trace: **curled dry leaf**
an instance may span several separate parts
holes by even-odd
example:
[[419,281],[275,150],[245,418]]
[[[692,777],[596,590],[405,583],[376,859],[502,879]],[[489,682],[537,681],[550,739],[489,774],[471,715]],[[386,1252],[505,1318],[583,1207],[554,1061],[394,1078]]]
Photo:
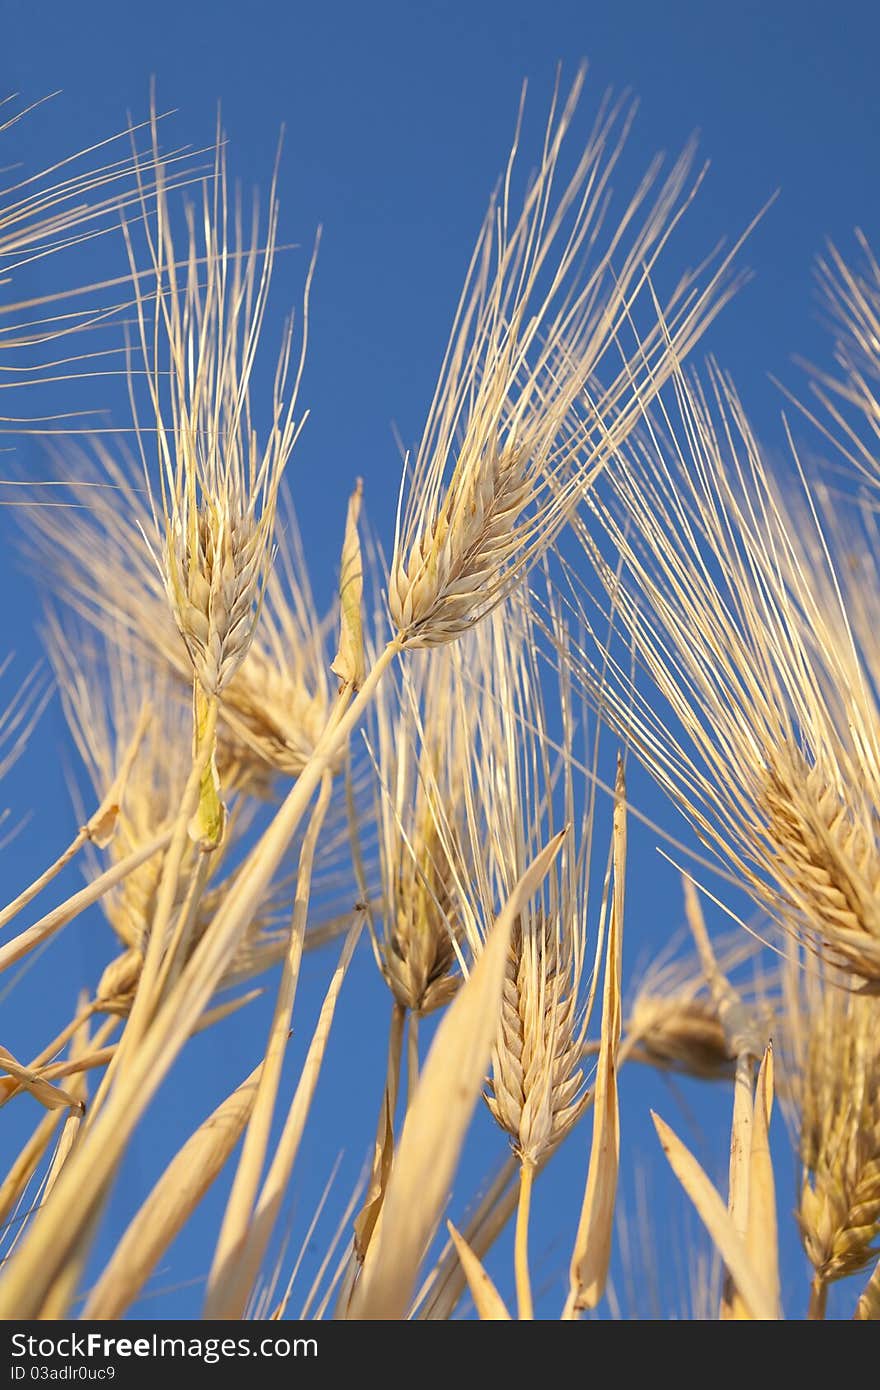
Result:
[[344,682],[357,690],[365,675],[365,661],[362,619],[363,567],[358,529],[363,489],[362,480],[358,479],[355,489],[349,500],[341,564],[339,593],[340,599],[340,631],[339,648],[330,669]]
[[669,1127],[652,1111],[652,1118],[665,1154],[679,1181],[690,1198],[719,1251],[738,1290],[753,1317],[762,1320],[776,1320],[779,1316],[778,1307],[762,1276],[755,1268],[744,1242],[737,1231],[722,1198],[694,1157]]

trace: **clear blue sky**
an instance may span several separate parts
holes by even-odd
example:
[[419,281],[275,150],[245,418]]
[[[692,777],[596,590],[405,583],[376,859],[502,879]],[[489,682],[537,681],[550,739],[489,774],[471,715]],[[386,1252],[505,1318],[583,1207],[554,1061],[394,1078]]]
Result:
[[[310,247],[318,223],[324,231],[313,303],[313,335],[303,397],[313,413],[290,469],[316,584],[323,598],[331,593],[344,498],[355,475],[364,475],[370,517],[389,538],[399,469],[392,423],[408,443],[418,435],[476,230],[508,150],[522,78],[531,82],[532,137],[536,139],[558,61],[590,60],[588,107],[608,86],[631,89],[642,102],[623,177],[642,168],[657,148],[676,153],[695,129],[713,167],[678,243],[681,261],[694,260],[723,235],[736,236],[777,187],[782,195],[754,234],[742,257],[757,276],[712,330],[706,345],[733,371],[760,432],[777,445],[779,398],[767,374],[797,379],[789,358],[827,353],[812,286],[811,263],[828,235],[848,250],[855,225],[880,241],[880,186],[875,175],[880,96],[876,75],[880,15],[875,4],[740,0],[738,4],[569,0],[304,5],[295,0],[189,0],[137,6],[102,0],[5,0],[0,27],[0,88],[33,100],[60,87],[62,94],[14,132],[13,157],[35,167],[107,134],[147,109],[149,80],[157,77],[160,106],[176,108],[169,139],[201,145],[211,140],[218,99],[230,141],[230,170],[245,181],[268,185],[280,126],[287,128],[280,177],[281,239]],[[329,1062],[329,1084],[350,1087],[347,1107],[361,1147],[356,1151],[322,1102],[304,1156],[293,1230],[298,1233],[336,1153],[347,1141],[340,1191],[353,1181],[370,1140],[385,1042],[385,999],[366,953],[350,982],[349,1008],[376,1022],[372,1041],[354,1051],[355,1030],[342,1025]],[[204,1040],[162,1094],[163,1128],[140,1132],[109,1218],[116,1227],[192,1122],[192,1085],[207,1106],[250,1068],[253,1021]],[[70,831],[65,775],[69,761],[60,714],[53,709],[3,794],[17,815],[33,808],[34,818],[0,862],[7,895],[37,871]],[[634,835],[628,963],[679,924],[676,875],[656,857],[648,832]],[[66,1006],[79,983],[93,980],[108,943],[97,916],[78,925],[37,969],[47,1013]],[[721,1163],[725,1108],[715,1103],[716,1132],[698,1136],[694,1116],[656,1079],[639,1077],[627,1097],[625,1147],[637,1140],[654,1167],[656,1150],[644,1122],[649,1102],[680,1124],[712,1165]],[[570,1203],[583,1166],[586,1131],[560,1160],[560,1183],[537,1199],[547,1238],[546,1272],[551,1281],[566,1265]],[[3,592],[16,597],[6,610],[3,646],[21,652],[21,670],[36,651],[34,602],[4,541],[0,546]],[[219,1194],[178,1244],[155,1284],[160,1289],[205,1275]],[[4,1004],[3,1038],[18,1054],[44,1039],[30,980]],[[280,261],[274,298],[275,324],[299,297],[306,251],[293,249]],[[199,1286],[143,1303],[141,1311],[193,1316],[199,1307]],[[106,250],[98,246],[79,260],[84,274],[101,276]],[[18,467],[45,473],[36,447],[24,447]],[[801,1276],[796,1251],[786,1266],[793,1287]],[[657,1210],[672,1190],[657,1173]],[[327,961],[309,966],[317,990]],[[688,1106],[704,1099],[684,1087]],[[783,1145],[780,1167],[792,1170]]]

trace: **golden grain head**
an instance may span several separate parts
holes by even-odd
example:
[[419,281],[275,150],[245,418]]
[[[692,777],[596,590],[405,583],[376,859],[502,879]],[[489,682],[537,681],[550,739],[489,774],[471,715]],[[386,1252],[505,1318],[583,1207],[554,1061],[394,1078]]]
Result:
[[626,1055],[662,1069],[668,1069],[703,1079],[732,1079],[735,1071],[735,1059],[730,1052],[724,1030],[713,1002],[705,998],[657,998],[643,993],[638,996],[626,1021]]
[[[540,846],[555,835],[560,793],[568,814],[573,814],[575,771],[570,699],[563,674],[564,741],[561,756],[549,753],[527,596],[521,592],[476,628],[462,648],[455,648],[450,719],[474,721],[470,757],[462,769],[460,794],[465,806],[463,863],[471,867],[455,878],[457,916],[469,956],[478,959],[498,911]],[[491,1111],[522,1161],[536,1166],[561,1142],[586,1107],[586,1085],[582,1061],[589,1014],[585,959],[588,900],[587,870],[592,804],[588,797],[575,845],[564,844],[549,871],[542,890],[518,915],[507,955],[500,1023],[485,1097]],[[446,821],[438,817],[442,842],[452,855],[456,844]]]
[[304,330],[298,368],[290,382],[293,323],[287,328],[276,372],[265,447],[260,448],[251,412],[250,383],[266,305],[277,240],[278,209],[273,186],[264,228],[254,215],[247,243],[240,214],[228,207],[223,155],[219,146],[214,178],[205,187],[199,216],[189,208],[184,254],[178,252],[158,156],[154,159],[155,209],[145,203],[142,220],[150,273],[143,273],[133,231],[127,235],[137,306],[142,375],[147,384],[150,427],[142,426],[138,376],[131,377],[135,420],[153,512],[152,542],[171,610],[201,687],[215,697],[227,687],[251,645],[270,568],[279,484],[302,423],[294,414],[305,349]]
[[201,686],[209,694],[220,695],[242,663],[253,637],[257,611],[262,594],[268,553],[265,532],[225,496],[200,506],[190,527],[184,518],[175,518],[166,543],[164,562],[173,613]]
[[375,762],[380,832],[381,900],[381,936],[375,943],[378,964],[398,1004],[418,1015],[430,1014],[450,1001],[462,980],[457,968],[462,928],[457,909],[457,883],[467,871],[462,849],[466,809],[464,797],[466,773],[474,724],[473,713],[462,722],[449,697],[453,660],[449,652],[441,650],[419,654],[408,668],[399,690],[388,684],[377,699],[375,714]]
[[[163,582],[144,538],[146,494],[129,462],[95,441],[88,450],[65,447],[60,457],[73,499],[88,498],[88,506],[62,510],[38,505],[25,510],[27,546],[56,599],[115,641],[120,633],[142,661],[186,689],[192,683],[193,663],[169,610]],[[222,685],[217,757],[223,787],[269,796],[276,777],[296,777],[305,764],[325,724],[330,702],[328,635],[333,622],[318,615],[309,584],[305,558],[295,516],[289,499],[279,499],[274,556],[247,658]],[[34,500],[43,501],[45,491],[35,485]]]
[[[624,1057],[704,1080],[732,1080],[735,1072],[736,1053],[728,1016],[722,1019],[717,996],[697,955],[671,955],[668,951],[653,962],[640,980],[625,1020]],[[743,982],[736,996],[749,1014],[754,1013],[760,1020],[760,1032],[770,1034],[775,1000],[774,977],[759,972],[751,982]],[[738,933],[717,943],[717,978],[726,980],[732,972],[755,960],[759,946],[754,939]]]
[[573,986],[569,943],[557,940],[555,928],[538,914],[516,925],[508,954],[498,1045],[493,1050],[491,1076],[485,1098],[496,1123],[509,1135],[515,1155],[523,1162],[536,1167],[556,1149],[583,1112],[588,1099],[581,1061],[583,1051],[578,1013],[582,1004]]
[[[661,166],[655,160],[614,229],[605,229],[610,177],[616,166],[631,118],[604,104],[568,183],[557,188],[561,150],[574,120],[583,81],[581,72],[565,102],[551,107],[542,160],[517,212],[513,200],[514,146],[500,204],[491,203],[474,252],[432,406],[412,467],[405,466],[388,592],[391,621],[407,646],[429,646],[451,641],[503,600],[551,543],[618,443],[632,430],[677,357],[684,355],[715,308],[716,279],[706,291],[689,296],[679,284],[673,308],[661,326],[647,279],[684,205],[692,151],[685,152],[648,203]],[[635,330],[636,308],[643,296],[651,319],[641,334]]]
[[820,1287],[866,1269],[878,1257],[880,1230],[880,1045],[878,1041],[876,999],[855,995],[810,959],[798,977],[796,964],[789,970],[787,1022],[785,1026],[788,1106],[798,1141],[803,1174],[797,1218],[804,1247]]
[[766,838],[778,861],[778,872],[795,929],[811,937],[828,960],[860,977],[869,991],[880,991],[880,914],[877,907],[880,888],[880,855],[877,838],[876,808],[865,802],[858,787],[841,788],[839,774],[830,779],[819,766],[809,767],[801,754],[791,750],[769,770],[763,804],[767,811]]
[[389,923],[381,957],[384,975],[398,1004],[419,1016],[424,1016],[444,1006],[454,995],[462,979],[456,969],[455,944],[461,933],[455,918],[454,897],[449,885],[450,869],[434,825],[428,822],[417,836],[412,850],[401,845],[401,862],[391,901],[394,915]]
[[320,620],[310,589],[304,552],[292,506],[286,501],[279,513],[275,558],[267,584],[256,633],[247,659],[224,689],[220,720],[257,761],[282,776],[296,777],[307,763],[326,724],[331,704],[329,639],[333,625],[332,619]]

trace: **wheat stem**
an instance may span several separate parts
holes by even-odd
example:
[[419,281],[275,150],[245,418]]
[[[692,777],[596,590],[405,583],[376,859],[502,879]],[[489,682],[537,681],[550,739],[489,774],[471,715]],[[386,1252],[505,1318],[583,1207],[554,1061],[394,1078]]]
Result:
[[190,823],[196,810],[203,775],[212,755],[218,715],[218,701],[212,697],[206,701],[205,728],[195,753],[168,849],[164,858],[149,937],[137,990],[126,1030],[120,1043],[117,1065],[124,1065],[122,1059],[129,1048],[134,1048],[143,1034],[155,1006],[155,992],[166,947],[166,937],[174,909],[183,859],[190,840]]
[[393,1152],[394,1137],[393,1128],[399,1090],[404,1036],[407,1014],[406,1007],[394,999],[390,1016],[386,1081],[376,1128],[373,1165],[365,1199],[354,1221],[354,1235],[342,1275],[335,1313],[337,1319],[346,1319],[357,1279],[380,1219]]
[[89,839],[86,827],[82,827],[68,846],[56,860],[47,868],[25,889],[0,912],[0,931],[26,906],[72,861]]
[[20,1199],[50,1144],[63,1114],[60,1110],[45,1112],[33,1133],[20,1152],[0,1186],[0,1223],[5,1223],[13,1208]]
[[24,931],[0,948],[0,973],[34,949],[92,905],[158,852],[166,848],[173,832],[168,828],[121,860]]
[[49,866],[25,889],[0,912],[0,931],[51,882],[75,857],[84,846],[95,839],[100,839],[100,833],[107,821],[115,822],[126,781],[147,727],[149,715],[146,710],[141,713],[133,736],[121,760],[119,769],[106,795],[88,822],[79,829],[76,836],[58,858]]
[[519,1320],[533,1320],[534,1312],[528,1261],[528,1230],[534,1173],[534,1165],[529,1162],[522,1162],[520,1169],[520,1178],[515,1237],[515,1274],[518,1309]]
[[54,1203],[39,1213],[26,1240],[6,1267],[0,1286],[0,1315],[27,1317],[37,1315],[56,1272],[80,1243],[91,1212],[120,1162],[129,1136],[155,1094],[217,986],[255,906],[276,871],[320,781],[368,705],[387,670],[404,645],[394,638],[377,658],[354,699],[346,708],[347,690],[343,692],[314,753],[237,878],[226,899],[166,1001],[160,1007],[125,1072],[62,1174]]
[[410,1106],[419,1080],[419,1022],[418,1015],[411,1011],[409,1015],[407,1035],[407,1109]]
[[821,1273],[816,1272],[811,1283],[808,1311],[808,1320],[824,1320],[826,1311],[828,1284]]
[[210,871],[210,854],[202,853],[199,858],[195,873],[192,878],[164,959],[161,965],[156,987],[156,1000],[162,1000],[173,986],[181,971],[186,960],[197,919],[202,896]]
[[238,1316],[242,1310],[233,1311],[224,1300],[224,1272],[231,1268],[246,1240],[265,1162],[298,983],[315,851],[329,803],[333,780],[331,773],[325,773],[300,854],[291,934],[256,1096],[248,1123],[241,1155],[221,1226],[208,1285],[205,1316],[212,1318]]
[[318,1020],[280,1138],[234,1264],[224,1270],[224,1282],[212,1301],[210,1289],[204,1317],[228,1317],[224,1309],[235,1308],[240,1316],[258,1273],[292,1172],[318,1080],[340,990],[362,927],[362,917],[359,913],[348,934],[322,1005]]
[[[737,1056],[735,1078],[729,1164],[728,1212],[740,1237],[745,1240],[748,1224],[749,1198],[749,1173],[751,1134],[753,1122],[753,1094],[754,1061],[750,1053],[742,1053]],[[734,1282],[728,1270],[724,1283],[719,1316],[723,1321],[734,1317],[737,1294]]]
[[393,1119],[396,1110],[400,1079],[404,1030],[407,1016],[407,1012],[404,1006],[395,1001],[392,1006],[391,1020],[389,1026],[389,1038],[387,1080],[386,1085],[388,1110]]

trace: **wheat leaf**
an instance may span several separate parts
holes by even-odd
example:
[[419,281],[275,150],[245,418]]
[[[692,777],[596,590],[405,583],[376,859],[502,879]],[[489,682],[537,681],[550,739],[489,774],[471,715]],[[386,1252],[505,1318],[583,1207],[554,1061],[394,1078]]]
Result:
[[588,1176],[571,1265],[571,1287],[566,1311],[569,1316],[576,1310],[595,1308],[603,1295],[610,1261],[619,1163],[620,1139],[617,1079],[617,1062],[622,1026],[621,995],[621,943],[623,923],[626,855],[626,808],[623,764],[619,758],[615,792],[616,800],[613,825],[613,888],[610,926],[607,944],[600,1047],[594,1096],[593,1132]]
[[447,1227],[465,1274],[477,1312],[481,1320],[511,1320],[510,1315],[494,1284],[479,1259],[451,1222],[447,1222]]
[[482,954],[439,1026],[409,1110],[385,1198],[381,1226],[370,1245],[360,1281],[354,1293],[349,1316],[359,1319],[404,1319],[421,1261],[451,1185],[461,1148],[484,1078],[498,1027],[506,960],[513,925],[525,904],[539,886],[561,846],[565,830],[553,838],[520,879],[489,934]]
[[769,1142],[769,1126],[774,1094],[773,1044],[768,1044],[759,1072],[755,1098],[750,1157],[748,1224],[746,1246],[753,1268],[761,1270],[764,1280],[770,1284],[769,1291],[778,1310],[780,1302],[777,1220],[774,1177]]
[[257,1067],[247,1078],[193,1133],[169,1164],[132,1220],[87,1302],[83,1316],[90,1319],[114,1319],[121,1314],[140,1290],[162,1256],[224,1166],[240,1137],[252,1110],[261,1068]]
[[340,634],[339,647],[331,669],[344,682],[358,689],[364,677],[365,664],[361,609],[363,585],[363,568],[358,530],[358,522],[362,500],[363,484],[359,478],[349,501],[342,555],[340,578]]
[[660,1117],[652,1111],[652,1118],[664,1151],[677,1178],[691,1200],[723,1259],[732,1279],[754,1318],[762,1320],[776,1320],[778,1313],[772,1297],[754,1268],[744,1243],[735,1228],[723,1200],[695,1158]]

